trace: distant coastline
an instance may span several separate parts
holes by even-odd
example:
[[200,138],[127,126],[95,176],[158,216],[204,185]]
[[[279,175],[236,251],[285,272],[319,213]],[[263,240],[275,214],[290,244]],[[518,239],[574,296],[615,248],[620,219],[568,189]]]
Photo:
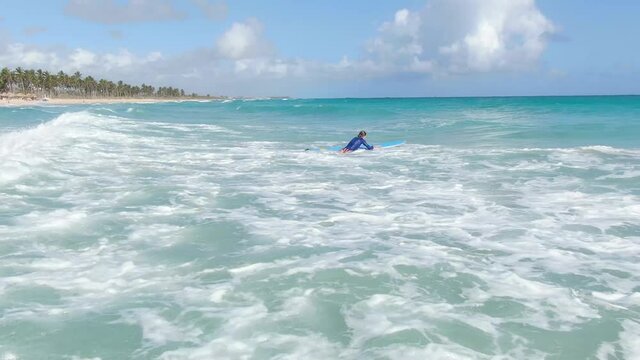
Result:
[[0,95],[0,107],[29,106],[65,105],[81,105],[104,104],[135,103],[164,103],[173,102],[196,101],[222,101],[227,97],[193,97],[161,98],[133,97],[129,98],[125,97],[114,98],[108,97],[84,98],[49,98],[27,97],[23,96],[17,97],[9,97]]
[[205,96],[194,93],[188,94],[182,89],[171,87],[155,87],[147,84],[135,85],[128,84],[121,81],[114,82],[106,79],[95,79],[91,76],[83,76],[79,71],[72,74],[67,74],[62,71],[54,74],[45,70],[23,69],[19,67],[13,70],[5,67],[0,70],[0,102],[1,106],[48,105],[101,104],[143,102],[147,103],[225,99],[227,97]]

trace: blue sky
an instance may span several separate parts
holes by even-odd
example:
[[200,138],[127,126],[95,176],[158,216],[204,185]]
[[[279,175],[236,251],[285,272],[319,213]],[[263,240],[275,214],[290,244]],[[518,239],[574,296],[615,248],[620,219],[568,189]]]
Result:
[[392,1],[206,0],[47,0],[4,1],[0,15],[0,66],[63,70],[130,82],[177,86],[202,93],[253,96],[286,95],[304,97],[556,95],[640,93],[640,24],[636,21],[640,10],[640,1],[620,0],[609,2],[594,0],[396,0]]

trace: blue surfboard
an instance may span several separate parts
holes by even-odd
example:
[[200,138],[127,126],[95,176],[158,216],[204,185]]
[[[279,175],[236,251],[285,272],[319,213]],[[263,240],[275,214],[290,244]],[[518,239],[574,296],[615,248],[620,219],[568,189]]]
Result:
[[[372,144],[374,147],[374,151],[375,149],[384,148],[389,148],[398,146],[402,145],[406,143],[406,141],[402,140],[397,140],[393,141],[385,142],[378,144]],[[341,146],[336,146],[322,147],[309,149],[309,150],[316,151],[340,151],[344,146],[345,145]],[[367,149],[362,148],[360,149],[356,150],[357,151],[363,151]]]

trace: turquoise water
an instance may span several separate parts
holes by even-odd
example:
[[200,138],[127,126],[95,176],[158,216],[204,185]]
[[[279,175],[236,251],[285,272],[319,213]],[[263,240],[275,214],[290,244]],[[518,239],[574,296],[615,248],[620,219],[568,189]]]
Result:
[[[0,108],[0,359],[640,359],[640,137],[640,97],[550,97],[534,98],[274,100]],[[400,147],[351,155],[303,151],[306,147],[343,144],[363,128],[372,144],[403,138],[408,143]]]

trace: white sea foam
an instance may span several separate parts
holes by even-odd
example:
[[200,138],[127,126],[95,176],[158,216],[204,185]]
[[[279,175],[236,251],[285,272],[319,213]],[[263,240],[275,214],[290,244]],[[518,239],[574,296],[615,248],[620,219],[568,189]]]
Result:
[[640,358],[640,343],[637,341],[640,337],[640,325],[638,322],[630,320],[625,320],[622,325],[624,329],[620,336],[620,344],[623,349],[626,359],[635,359]]
[[193,124],[135,120],[86,112],[68,113],[33,128],[0,135],[0,240],[3,274],[0,327],[22,322],[64,324],[100,314],[109,318],[105,326],[136,327],[142,338],[135,355],[167,359],[250,358],[464,358],[475,359],[546,358],[558,350],[544,339],[581,334],[608,321],[620,325],[620,333],[594,346],[593,355],[604,359],[614,353],[637,358],[638,273],[637,250],[640,194],[623,179],[633,179],[639,168],[634,150],[594,147],[557,149],[474,149],[410,144],[390,150],[354,156],[296,151],[291,143],[252,138],[252,133],[271,134],[268,124],[246,126],[217,123]]
[[176,326],[159,314],[151,310],[139,310],[141,311],[124,312],[123,319],[124,323],[137,324],[141,326],[143,334],[143,338],[157,346],[166,344],[170,342],[178,342],[192,339],[200,335],[201,331],[197,329],[182,329]]
[[4,352],[2,356],[2,360],[19,360],[19,357],[13,353],[9,352]]

